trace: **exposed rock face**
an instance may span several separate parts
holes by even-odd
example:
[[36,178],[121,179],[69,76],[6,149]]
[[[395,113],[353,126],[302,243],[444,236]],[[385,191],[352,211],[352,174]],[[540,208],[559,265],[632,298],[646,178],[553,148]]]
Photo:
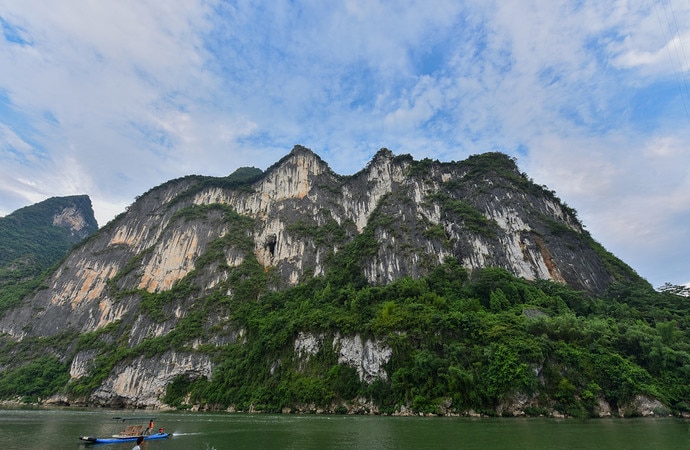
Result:
[[96,355],[96,350],[89,350],[87,351],[83,351],[76,354],[73,359],[70,368],[70,373],[71,379],[76,379],[80,378],[88,373],[91,368],[93,360]]
[[62,227],[68,229],[73,233],[77,234],[78,233],[88,226],[87,219],[82,212],[75,206],[68,206],[54,216],[52,224],[55,226]]
[[[329,345],[329,350],[338,352],[338,363],[346,364],[356,370],[360,380],[370,384],[377,379],[387,380],[388,376],[384,366],[390,359],[393,351],[384,342],[368,339],[363,340],[359,334],[352,336],[341,336],[337,333]],[[324,334],[315,335],[307,332],[300,332],[294,343],[294,351],[299,359],[306,359],[317,354],[323,347],[326,338]]]
[[379,378],[385,381],[388,377],[384,367],[392,355],[392,350],[388,346],[381,342],[368,339],[363,341],[359,335],[351,337],[343,337],[337,336],[333,346],[338,347],[339,355],[338,363],[344,363],[355,368],[359,376],[360,380],[369,384]]
[[654,416],[663,417],[670,415],[670,410],[662,403],[657,399],[641,395],[636,395],[632,401],[620,408],[620,415],[624,417],[650,417]]
[[140,357],[128,364],[116,366],[111,374],[92,395],[92,400],[98,404],[132,407],[158,407],[162,405],[161,398],[165,393],[165,387],[179,375],[184,375],[194,378],[206,377],[210,378],[213,367],[208,356],[197,354],[184,354],[169,352],[153,358]]
[[[133,348],[148,339],[169,336],[198,309],[197,300],[231,276],[232,270],[254,260],[273,276],[276,289],[297,283],[302,277],[325,274],[327,256],[359,236],[370,236],[371,250],[361,256],[364,277],[372,283],[386,283],[404,276],[420,277],[447,258],[454,258],[467,268],[500,267],[527,279],[550,279],[595,293],[604,291],[613,280],[622,276],[606,265],[572,211],[560,203],[553,193],[531,183],[504,154],[480,155],[459,163],[416,162],[409,156],[396,157],[388,150],[380,150],[366,168],[351,177],[338,176],[313,152],[300,146],[264,173],[239,181],[192,176],[170,181],[143,194],[130,208],[69,254],[42,289],[0,318],[0,332],[15,340],[69,333],[100,332],[106,344],[120,338],[108,333],[108,326],[127,323],[127,344]],[[180,343],[190,349],[188,354],[167,353],[148,359],[140,357],[124,366],[116,366],[93,396],[94,403],[158,406],[166,384],[177,375],[211,376],[213,368],[209,359],[193,350],[203,345],[218,346],[242,339],[242,329],[232,322],[232,311],[224,311],[193,322],[208,331],[206,339]],[[383,368],[392,351],[381,343],[356,336],[338,336],[331,345],[339,352],[339,361],[356,368],[361,379],[368,382],[388,376]],[[77,378],[89,372],[91,353],[67,353],[62,357],[72,362],[72,377]],[[322,337],[305,333],[295,341],[295,353],[305,356],[324,344]],[[158,317],[150,317],[151,295],[169,292],[181,283],[188,287],[167,300]],[[74,210],[65,209],[53,221],[76,232],[86,228]]]
[[294,349],[295,353],[299,359],[306,359],[317,354],[322,347],[324,338],[323,334],[317,336],[311,333],[305,332],[300,332],[294,342]]

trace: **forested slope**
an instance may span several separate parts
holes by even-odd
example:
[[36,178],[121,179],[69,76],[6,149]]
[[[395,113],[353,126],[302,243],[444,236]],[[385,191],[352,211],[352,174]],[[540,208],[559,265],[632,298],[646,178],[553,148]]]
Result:
[[34,289],[40,282],[42,272],[66,256],[73,246],[99,229],[93,211],[90,198],[86,195],[77,196],[54,197],[20,209],[4,217],[0,217],[0,313],[10,306],[17,303],[20,297]]

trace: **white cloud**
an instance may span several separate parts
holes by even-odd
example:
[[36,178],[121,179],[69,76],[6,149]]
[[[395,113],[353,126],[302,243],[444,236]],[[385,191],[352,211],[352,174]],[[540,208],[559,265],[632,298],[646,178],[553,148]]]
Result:
[[[198,32],[208,26],[206,18],[209,11],[205,4],[189,2],[121,2],[113,3],[68,1],[46,7],[45,3],[28,1],[5,5],[0,11],[5,20],[17,23],[31,38],[32,46],[0,45],[0,61],[11,61],[12,71],[0,71],[0,87],[6,92],[14,111],[31,123],[34,145],[47,150],[48,158],[42,165],[42,173],[31,174],[42,179],[40,192],[59,192],[63,194],[88,193],[93,197],[104,197],[121,204],[115,197],[125,195],[129,202],[147,188],[144,183],[160,183],[171,177],[187,174],[165,164],[168,156],[176,151],[169,147],[197,140],[200,147],[206,146],[204,133],[194,139],[189,130],[203,132],[203,128],[190,124],[184,125],[184,109],[211,99],[217,83],[203,66],[206,55]],[[12,177],[28,172],[28,167],[11,166],[6,168]],[[210,122],[226,121],[219,112]],[[98,214],[101,224],[113,215]],[[193,122],[201,118],[187,116]],[[100,181],[92,184],[92,177]],[[47,114],[52,120],[43,119]]]
[[22,159],[33,159],[33,147],[16,134],[11,128],[4,124],[0,123],[0,151],[3,158]]
[[626,69],[638,69],[645,75],[668,74],[675,72],[687,72],[690,68],[689,54],[687,52],[690,48],[690,32],[687,28],[690,18],[690,7],[681,1],[656,1],[630,13],[628,19],[621,27],[620,34],[624,38],[610,42],[608,49],[611,53],[611,61],[615,66]]
[[[1,27],[12,39],[0,42],[0,80],[0,211],[7,212],[48,195],[90,194],[101,225],[123,210],[134,197],[169,179],[189,174],[226,175],[240,166],[268,167],[299,143],[315,149],[337,173],[352,173],[363,167],[381,146],[422,157],[459,160],[473,153],[500,150],[518,156],[521,168],[578,210],[594,237],[659,285],[666,269],[670,281],[687,280],[690,247],[687,225],[690,185],[688,178],[690,137],[686,131],[690,98],[673,90],[688,86],[688,61],[683,51],[690,51],[690,6],[680,1],[611,0],[602,2],[569,2],[544,0],[392,2],[378,0],[247,2],[125,0],[118,2],[69,0],[49,5],[39,0],[0,3]],[[662,263],[659,255],[674,262]]]

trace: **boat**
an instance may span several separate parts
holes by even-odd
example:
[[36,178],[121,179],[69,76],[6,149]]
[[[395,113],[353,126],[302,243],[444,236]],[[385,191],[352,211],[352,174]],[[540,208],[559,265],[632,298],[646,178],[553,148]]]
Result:
[[[141,425],[133,425],[127,426],[117,434],[107,437],[84,436],[80,436],[79,439],[88,443],[95,444],[107,444],[127,442],[134,442],[141,437],[144,441],[148,440],[163,439],[171,437],[173,434],[164,432],[163,428],[159,428],[157,432],[153,432],[154,424],[153,418],[150,418],[148,427]],[[115,420],[142,420],[141,418],[126,418],[116,417]]]
[[[112,443],[133,442],[137,440],[139,436],[126,436],[114,435],[111,437],[100,437],[84,436],[80,436],[80,440],[95,444],[108,444]],[[142,436],[145,442],[146,440],[163,439],[173,435],[170,433],[159,432],[154,434]]]

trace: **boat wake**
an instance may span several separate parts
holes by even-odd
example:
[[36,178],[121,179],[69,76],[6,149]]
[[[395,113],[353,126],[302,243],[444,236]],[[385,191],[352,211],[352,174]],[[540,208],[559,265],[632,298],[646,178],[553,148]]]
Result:
[[173,437],[178,436],[191,436],[204,434],[199,432],[183,433],[177,432],[173,432],[172,435]]

